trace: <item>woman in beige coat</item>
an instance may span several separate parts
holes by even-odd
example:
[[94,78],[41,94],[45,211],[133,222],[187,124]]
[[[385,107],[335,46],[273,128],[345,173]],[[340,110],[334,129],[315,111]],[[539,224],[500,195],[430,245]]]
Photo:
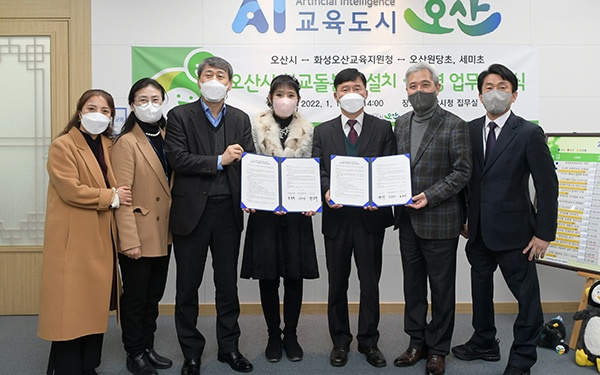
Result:
[[125,123],[121,134],[113,146],[112,159],[117,183],[132,187],[133,203],[131,207],[125,207],[116,211],[117,226],[119,231],[119,261],[123,283],[123,293],[121,297],[120,312],[123,344],[127,355],[126,365],[130,373],[148,375],[157,374],[156,369],[170,368],[173,361],[156,353],[154,349],[154,334],[156,330],[156,320],[159,314],[158,304],[162,297],[166,286],[171,241],[168,228],[169,212],[171,200],[169,181],[171,173],[164,151],[163,141],[165,120],[162,113],[162,106],[165,95],[163,87],[156,81],[150,78],[142,78],[132,86],[128,98],[132,111]]
[[96,374],[95,370],[100,364],[103,334],[107,329],[109,310],[116,308],[118,297],[118,275],[116,267],[114,208],[131,204],[131,192],[127,186],[117,187],[109,156],[112,142],[109,137],[112,131],[110,126],[115,110],[112,96],[103,90],[87,90],[77,102],[77,110],[64,130],[50,145],[47,166],[49,181],[46,213],[38,335],[43,339],[52,341],[47,374]]

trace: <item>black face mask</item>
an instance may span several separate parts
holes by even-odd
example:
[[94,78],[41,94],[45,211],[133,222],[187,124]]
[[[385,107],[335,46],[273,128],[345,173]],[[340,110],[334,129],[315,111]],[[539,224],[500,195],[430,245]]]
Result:
[[426,93],[422,91],[418,91],[408,96],[408,99],[412,106],[414,111],[417,113],[423,113],[429,110],[434,107],[437,103],[437,93],[438,92],[434,91],[430,93]]

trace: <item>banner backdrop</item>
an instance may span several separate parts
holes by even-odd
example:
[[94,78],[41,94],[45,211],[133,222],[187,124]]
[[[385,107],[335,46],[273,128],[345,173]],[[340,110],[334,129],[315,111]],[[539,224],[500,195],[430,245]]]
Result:
[[339,115],[340,111],[333,97],[333,80],[338,71],[352,66],[364,73],[367,78],[368,97],[366,101],[366,112],[391,121],[411,109],[405,92],[404,73],[411,64],[422,61],[428,62],[438,71],[442,88],[439,98],[441,106],[468,121],[484,115],[485,111],[478,99],[477,75],[494,62],[501,62],[515,72],[519,80],[519,96],[514,110],[520,115],[533,121],[538,121],[539,82],[537,50],[531,46],[472,46],[450,45],[392,46],[387,45],[317,46],[296,45],[224,46],[220,45],[199,47],[132,47],[132,76],[134,82],[143,77],[151,77],[158,80],[168,92],[168,102],[165,107],[165,113],[176,105],[197,100],[199,96],[196,70],[202,60],[210,56],[220,56],[229,61],[234,68],[233,85],[227,103],[244,110],[252,117],[265,110],[270,81],[274,76],[284,73],[294,75],[301,83],[299,110],[311,121],[316,124]]
[[[167,2],[158,0],[134,1],[91,0],[92,56],[93,87],[101,87],[114,95],[116,106],[124,107],[118,117],[122,119],[129,107],[127,94],[133,81],[142,76],[158,77],[170,92],[168,107],[198,99],[199,92],[194,71],[202,56],[218,55],[232,62],[236,84],[226,102],[245,111],[253,118],[267,108],[265,101],[270,77],[283,72],[294,74],[303,84],[301,110],[315,124],[340,114],[333,100],[331,82],[335,73],[348,66],[357,67],[369,77],[369,99],[366,111],[391,119],[410,110],[403,81],[405,71],[412,62],[423,59],[430,62],[441,73],[444,87],[440,99],[442,106],[468,120],[482,116],[484,112],[474,82],[475,76],[493,63],[504,64],[517,73],[521,81],[516,102],[512,107],[516,114],[540,123],[546,132],[595,131],[594,123],[584,117],[598,102],[597,88],[589,84],[589,73],[584,69],[573,69],[573,61],[595,61],[600,55],[596,17],[600,12],[600,1],[587,0],[572,8],[557,0],[179,0]],[[389,229],[383,251],[383,271],[380,285],[382,302],[402,302],[401,262],[396,233]],[[547,300],[570,301],[581,293],[581,282],[574,273],[541,266],[538,270],[543,294]],[[323,238],[320,234],[321,216],[317,214],[313,221],[321,278],[305,282],[304,302],[322,302],[327,300],[327,275]],[[457,252],[457,302],[471,303],[469,283],[470,266],[464,254],[464,239],[460,239]],[[239,280],[241,302],[260,301],[255,281]],[[514,300],[504,282],[497,282],[494,301],[509,302]],[[169,285],[163,303],[175,303],[175,266],[171,264]],[[202,303],[215,302],[212,281],[201,286],[200,296]],[[359,290],[356,278],[350,278],[349,301],[359,301]],[[572,80],[556,79],[556,72],[568,71]],[[205,279],[212,279],[211,268],[207,266]],[[162,27],[148,27],[159,23]]]

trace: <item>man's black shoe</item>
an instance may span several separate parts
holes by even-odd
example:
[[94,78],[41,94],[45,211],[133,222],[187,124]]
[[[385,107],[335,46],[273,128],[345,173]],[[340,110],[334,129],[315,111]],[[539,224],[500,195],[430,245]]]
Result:
[[497,338],[490,349],[484,349],[474,344],[470,341],[464,344],[453,347],[452,350],[453,354],[459,359],[468,361],[480,359],[486,361],[499,361],[500,359],[499,341]]
[[219,353],[217,358],[220,362],[229,364],[232,369],[239,372],[249,372],[253,370],[253,366],[248,359],[246,359],[239,351],[235,351],[230,353]]
[[155,369],[166,369],[172,367],[173,362],[170,359],[160,355],[153,349],[145,349],[147,360],[152,364]]
[[337,367],[341,367],[345,365],[346,365],[348,358],[348,349],[343,348],[339,346],[335,346],[332,350],[330,356],[330,362],[331,366]]
[[158,375],[158,373],[151,364],[148,360],[145,352],[143,352],[135,356],[131,355],[127,356],[126,364],[127,368],[132,374],[139,375]]
[[375,367],[385,367],[387,364],[386,360],[383,354],[380,349],[375,346],[367,348],[363,348],[359,346],[358,349],[359,352],[365,354],[368,363]]
[[503,374],[504,375],[530,375],[530,370],[522,370],[513,366],[509,365],[508,364]]
[[182,367],[181,371],[181,375],[199,375],[200,373],[200,362],[201,364],[200,358],[186,358]]

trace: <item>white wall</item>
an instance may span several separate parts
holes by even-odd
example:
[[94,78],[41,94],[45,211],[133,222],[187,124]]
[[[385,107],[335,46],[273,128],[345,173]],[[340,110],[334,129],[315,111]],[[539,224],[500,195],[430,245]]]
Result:
[[[501,27],[495,32],[476,38],[457,33],[442,35],[421,34],[407,26],[401,16],[405,8],[424,9],[425,0],[396,0],[396,10],[399,15],[397,35],[387,43],[401,45],[532,45],[539,49],[539,107],[540,122],[546,132],[597,132],[600,126],[594,115],[600,95],[598,91],[596,67],[600,58],[600,26],[596,18],[600,11],[600,3],[595,0],[581,0],[570,5],[558,0],[486,0],[493,10],[501,12],[503,16]],[[127,107],[126,97],[131,84],[131,46],[199,46],[216,43],[234,45],[241,42],[220,31],[222,27],[228,30],[241,1],[191,0],[147,1],[92,0],[92,40],[93,86],[105,89],[114,95],[117,106]],[[584,280],[571,271],[542,266],[538,266],[543,301],[579,301]],[[384,246],[384,264],[381,284],[381,301],[386,302],[403,302],[401,264],[398,246],[397,232],[388,229]],[[304,302],[326,302],[327,285],[323,242],[320,232],[320,216],[314,222],[321,279],[305,282]],[[464,242],[461,238],[458,249],[457,302],[470,302],[470,273],[464,250]],[[256,281],[240,280],[240,298],[242,302],[259,302],[258,287]],[[200,294],[202,302],[213,302],[212,271],[209,258]],[[498,271],[496,277],[496,301],[514,301]],[[168,285],[163,303],[174,303],[175,264],[172,259]],[[353,301],[359,300],[355,272],[351,279],[349,297]],[[269,44],[286,44],[285,35],[270,35]],[[296,42],[306,44],[324,44],[326,39],[311,36],[306,40]],[[362,39],[355,41],[344,39],[343,44],[361,43],[367,44],[371,41]],[[260,0],[265,8],[269,6],[271,0]],[[251,44],[256,38],[245,36],[245,41]],[[455,1],[446,1],[448,9]],[[462,0],[468,9],[469,1]],[[514,112],[519,113],[517,102]]]

